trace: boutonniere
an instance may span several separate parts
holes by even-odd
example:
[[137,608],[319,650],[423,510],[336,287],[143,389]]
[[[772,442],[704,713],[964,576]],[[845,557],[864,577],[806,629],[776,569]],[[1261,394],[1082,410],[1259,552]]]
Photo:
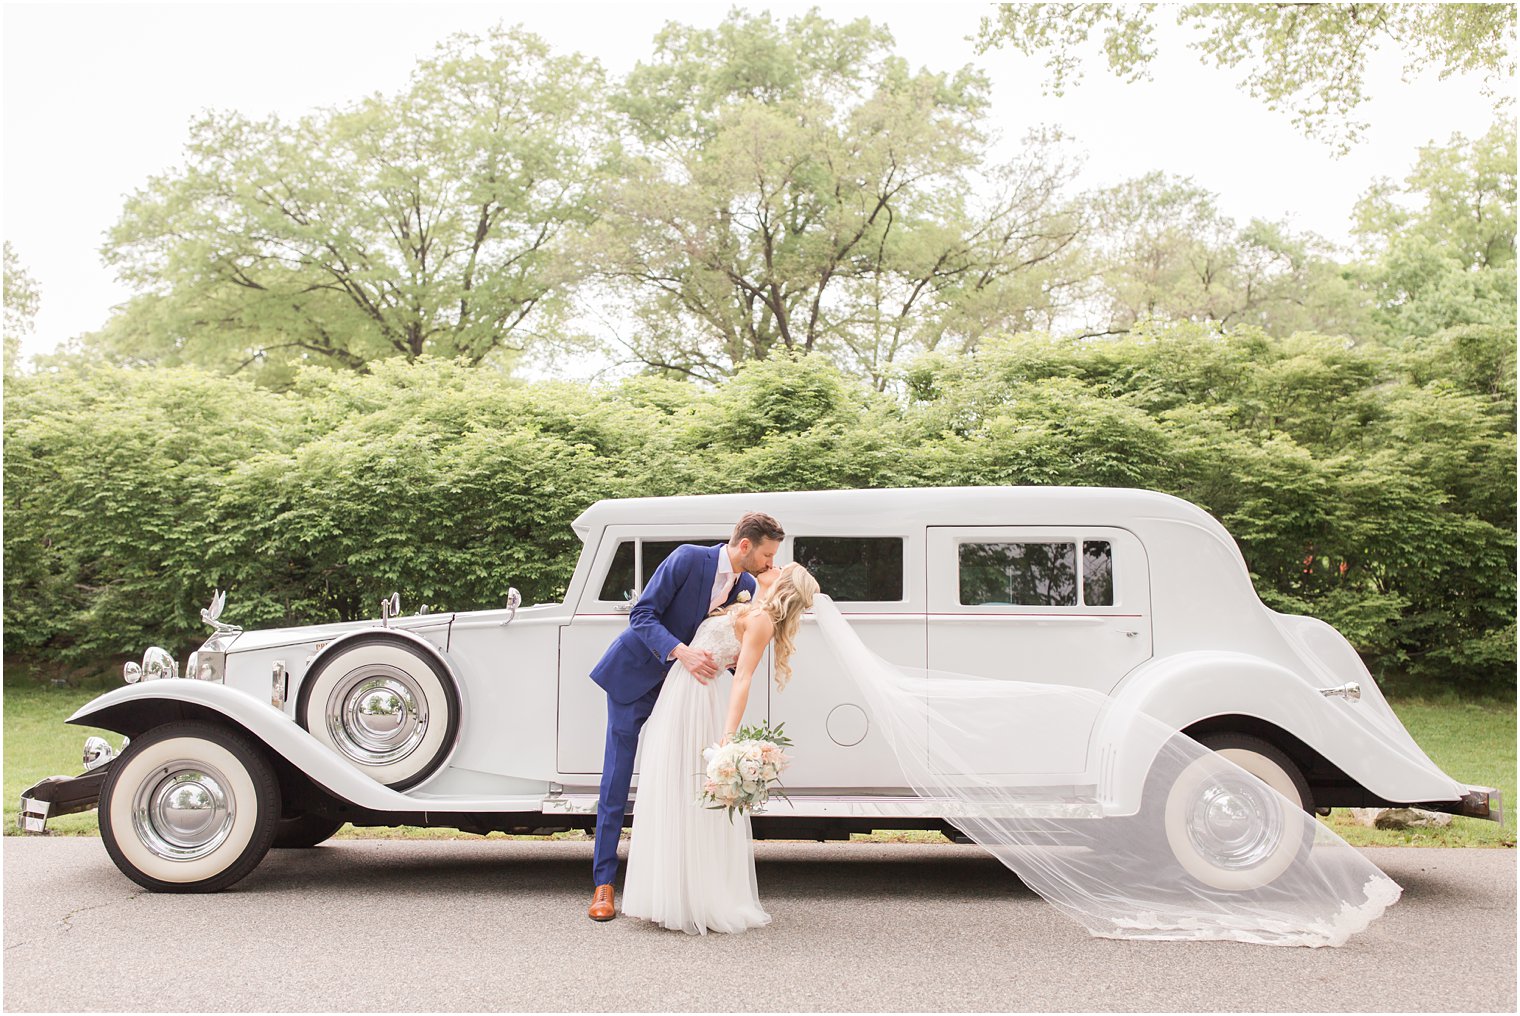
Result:
[[751,598],[750,592],[746,590],[741,590],[738,595],[737,602],[742,603],[748,602]]

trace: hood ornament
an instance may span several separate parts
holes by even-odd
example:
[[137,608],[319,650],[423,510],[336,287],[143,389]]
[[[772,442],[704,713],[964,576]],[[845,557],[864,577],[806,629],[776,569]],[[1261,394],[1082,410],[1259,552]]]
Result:
[[215,590],[210,605],[199,612],[202,621],[214,628],[218,635],[240,635],[244,630],[239,626],[223,623],[218,620],[225,605],[226,595],[224,591]]

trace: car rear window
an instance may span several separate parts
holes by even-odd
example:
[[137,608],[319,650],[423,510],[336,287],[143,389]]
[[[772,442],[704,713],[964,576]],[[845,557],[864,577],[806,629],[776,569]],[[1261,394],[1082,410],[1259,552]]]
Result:
[[1005,605],[1074,606],[1077,602],[1077,559],[1075,542],[966,542],[959,545],[959,584],[961,605]]
[[1111,606],[1114,602],[1112,543],[1106,540],[1081,541],[1081,574],[1078,582],[1077,541],[981,542],[961,543],[959,552],[961,605],[1075,606],[1080,601],[1085,606]]

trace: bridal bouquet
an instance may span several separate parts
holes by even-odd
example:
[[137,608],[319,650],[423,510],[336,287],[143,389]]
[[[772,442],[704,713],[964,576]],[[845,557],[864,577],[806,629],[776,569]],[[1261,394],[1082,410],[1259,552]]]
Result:
[[704,748],[705,780],[700,802],[709,809],[727,809],[731,822],[735,812],[746,812],[767,802],[773,783],[779,785],[779,775],[792,760],[783,750],[792,744],[782,732],[783,723],[772,730],[767,724],[740,728],[728,743]]

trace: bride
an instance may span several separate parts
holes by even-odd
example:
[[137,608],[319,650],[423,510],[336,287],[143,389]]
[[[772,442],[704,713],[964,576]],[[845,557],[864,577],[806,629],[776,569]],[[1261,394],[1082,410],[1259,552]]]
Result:
[[750,603],[738,604],[703,621],[692,640],[692,648],[710,652],[721,670],[736,667],[727,703],[720,700],[717,681],[700,684],[679,661],[673,667],[643,731],[642,755],[625,883],[623,913],[691,934],[738,932],[769,923],[770,917],[759,905],[749,814],[730,817],[721,809],[707,809],[699,803],[703,779],[702,749],[731,737],[740,727],[754,673],[767,646],[774,640],[777,690],[787,684],[796,631],[820,587],[806,568],[794,563],[758,574],[759,595]]

